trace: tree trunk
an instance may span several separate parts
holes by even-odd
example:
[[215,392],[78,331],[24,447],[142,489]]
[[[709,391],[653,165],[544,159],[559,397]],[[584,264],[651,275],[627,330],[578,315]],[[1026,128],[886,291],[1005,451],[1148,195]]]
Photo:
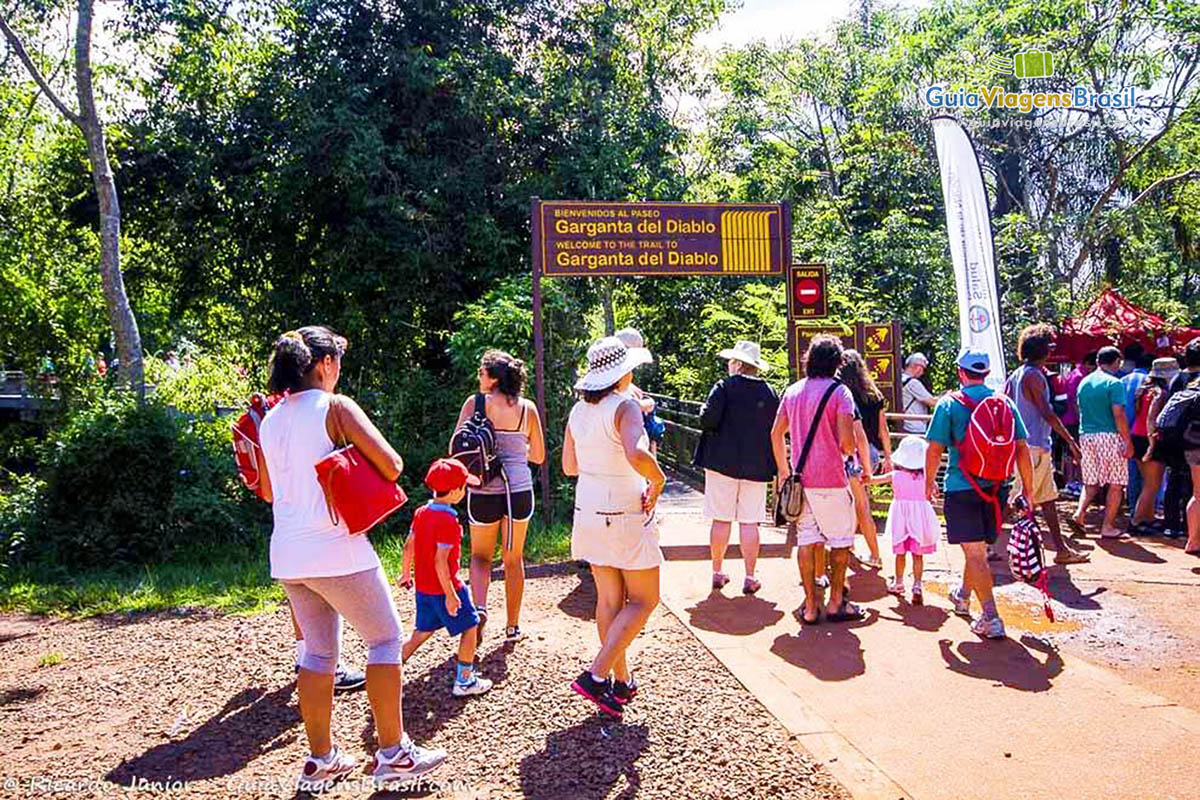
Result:
[[125,289],[120,263],[120,210],[118,194],[108,156],[104,131],[96,109],[91,61],[91,37],[93,18],[93,0],[79,0],[75,50],[76,60],[75,80],[79,107],[78,123],[85,138],[99,205],[101,256],[100,272],[107,309],[115,339],[120,363],[120,378],[128,382],[140,399],[144,397],[144,365],[139,329]]
[[615,332],[615,315],[613,297],[615,278],[609,277],[605,277],[602,283],[602,301],[605,329],[605,336],[612,336]]

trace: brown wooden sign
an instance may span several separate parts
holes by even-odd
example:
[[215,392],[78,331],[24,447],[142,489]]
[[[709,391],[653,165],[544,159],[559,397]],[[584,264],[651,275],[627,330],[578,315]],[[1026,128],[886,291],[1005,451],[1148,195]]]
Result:
[[888,401],[888,411],[897,411],[901,408],[900,358],[900,325],[896,321],[880,324],[856,322],[853,326],[826,323],[820,324],[806,324],[801,320],[790,318],[792,353],[792,378],[798,380],[803,374],[803,358],[813,338],[818,335],[825,334],[839,337],[844,348],[853,348],[863,356],[868,372]]
[[532,217],[534,272],[547,277],[621,275],[701,275],[750,277],[783,274],[790,252],[788,212],[785,204],[719,204],[564,201],[534,201]]

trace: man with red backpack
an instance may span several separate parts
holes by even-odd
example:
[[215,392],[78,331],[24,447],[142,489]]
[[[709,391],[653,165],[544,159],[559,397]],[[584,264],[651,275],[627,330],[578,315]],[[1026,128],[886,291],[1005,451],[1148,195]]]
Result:
[[963,585],[949,593],[956,614],[970,619],[970,592],[977,594],[983,613],[972,622],[972,631],[988,639],[1002,639],[1007,635],[993,599],[993,582],[987,559],[987,546],[995,542],[1000,529],[1004,496],[1003,482],[1012,476],[1014,465],[1020,476],[1027,507],[1032,508],[1033,471],[1025,426],[1012,400],[983,385],[991,367],[987,352],[968,347],[961,351],[956,361],[961,389],[944,397],[935,408],[927,435],[926,470],[926,493],[932,500],[936,493],[936,476],[943,452],[949,451],[949,465],[945,475],[943,503],[948,542],[962,546],[965,558]]

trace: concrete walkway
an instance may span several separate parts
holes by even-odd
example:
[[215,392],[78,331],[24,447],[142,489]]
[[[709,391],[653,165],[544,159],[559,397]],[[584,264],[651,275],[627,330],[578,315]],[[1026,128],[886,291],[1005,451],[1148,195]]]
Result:
[[[1066,605],[1054,603],[1063,618],[1051,624],[1042,617],[1037,593],[1027,586],[1011,583],[998,589],[998,601],[1009,628],[1007,641],[986,642],[971,634],[968,623],[952,614],[944,593],[961,572],[958,549],[943,545],[936,556],[926,558],[926,606],[917,607],[886,594],[884,576],[891,576],[890,543],[881,539],[885,570],[850,572],[851,597],[869,611],[866,621],[801,628],[797,612],[802,600],[793,548],[787,548],[782,530],[763,527],[764,552],[757,571],[764,588],[755,598],[741,595],[742,564],[733,546],[725,570],[733,580],[721,593],[711,590],[707,521],[701,516],[699,495],[676,484],[662,502],[663,601],[792,734],[858,798],[1194,798],[1200,795],[1200,713],[1130,683],[1109,670],[1059,652],[1041,636],[1080,625],[1069,604],[1076,600],[1084,608],[1100,604],[1067,580]],[[1170,581],[1200,587],[1195,560],[1170,547],[1139,544],[1116,545],[1117,555],[1096,548],[1093,564],[1071,569],[1088,577],[1121,574],[1123,580]]]

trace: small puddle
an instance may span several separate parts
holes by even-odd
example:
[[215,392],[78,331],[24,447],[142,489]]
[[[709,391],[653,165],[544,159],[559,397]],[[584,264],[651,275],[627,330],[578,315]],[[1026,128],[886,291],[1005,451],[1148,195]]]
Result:
[[[1041,604],[1028,603],[1016,598],[1009,597],[998,590],[995,594],[998,610],[1006,625],[1010,625],[1031,633],[1068,633],[1080,630],[1084,627],[1080,620],[1064,617],[1061,607],[1055,608],[1056,617],[1054,623],[1047,619]],[[925,581],[926,591],[931,591],[947,599],[950,588],[946,584],[935,581]],[[973,600],[974,607],[978,608],[978,600]]]

